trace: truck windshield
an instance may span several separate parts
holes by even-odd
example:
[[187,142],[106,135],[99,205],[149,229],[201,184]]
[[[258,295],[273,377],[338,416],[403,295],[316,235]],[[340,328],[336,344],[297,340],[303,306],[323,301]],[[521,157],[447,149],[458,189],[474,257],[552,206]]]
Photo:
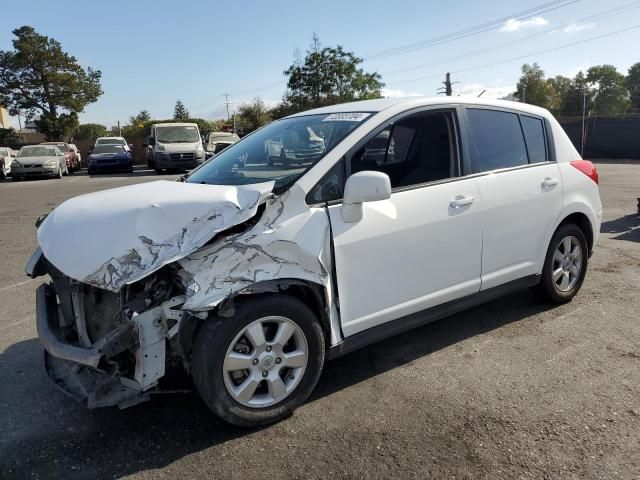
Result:
[[288,118],[276,121],[258,130],[229,147],[194,171],[186,178],[186,182],[225,185],[239,185],[274,181],[276,190],[286,188],[322,158],[336,145],[369,117],[371,113],[336,113],[332,114],[320,114]]
[[201,140],[198,130],[196,126],[159,126],[156,130],[157,141],[167,143],[193,143]]

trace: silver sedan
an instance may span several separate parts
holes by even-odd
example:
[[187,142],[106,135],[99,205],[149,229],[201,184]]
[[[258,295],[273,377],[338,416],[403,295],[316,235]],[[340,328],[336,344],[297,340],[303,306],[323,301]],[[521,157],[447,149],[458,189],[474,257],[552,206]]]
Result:
[[12,179],[18,181],[27,177],[50,177],[61,178],[69,173],[64,155],[55,145],[35,145],[33,146],[26,146],[21,148],[16,159],[11,163]]

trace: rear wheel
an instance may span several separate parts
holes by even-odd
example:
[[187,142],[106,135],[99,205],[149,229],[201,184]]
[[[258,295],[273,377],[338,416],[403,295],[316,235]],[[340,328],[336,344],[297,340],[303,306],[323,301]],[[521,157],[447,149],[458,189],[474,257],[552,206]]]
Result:
[[308,398],[318,381],[324,363],[324,335],[316,317],[303,303],[294,298],[282,295],[266,295],[246,300],[237,307],[233,318],[211,318],[203,324],[197,334],[193,352],[193,374],[194,382],[202,398],[215,414],[230,423],[243,426],[257,426],[275,422],[289,415]]
[[586,275],[588,258],[588,246],[583,231],[576,224],[565,224],[558,229],[552,238],[545,260],[540,284],[533,288],[534,292],[544,300],[554,303],[565,303],[570,301],[579,291]]

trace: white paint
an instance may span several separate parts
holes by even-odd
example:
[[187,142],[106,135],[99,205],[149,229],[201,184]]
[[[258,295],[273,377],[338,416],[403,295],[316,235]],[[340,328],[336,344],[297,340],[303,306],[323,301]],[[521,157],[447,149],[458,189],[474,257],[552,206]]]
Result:
[[343,335],[348,336],[372,327],[479,290],[482,247],[482,213],[479,203],[454,209],[449,203],[458,195],[478,197],[478,190],[475,178],[392,193],[388,201],[363,203],[363,219],[357,223],[347,223],[343,218],[340,204],[329,207],[333,236]]
[[38,230],[38,241],[46,258],[61,271],[72,278],[108,290],[117,291],[124,285],[137,281],[162,267],[196,251],[217,233],[245,221],[255,215],[258,206],[272,190],[272,182],[242,186],[217,186],[165,181],[159,181],[102,191],[73,198],[60,205],[48,216]]

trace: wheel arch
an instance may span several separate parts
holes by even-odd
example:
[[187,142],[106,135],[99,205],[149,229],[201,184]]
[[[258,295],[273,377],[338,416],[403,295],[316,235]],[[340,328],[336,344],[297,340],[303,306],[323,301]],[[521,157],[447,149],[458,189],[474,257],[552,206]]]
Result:
[[572,211],[574,212],[564,214],[554,230],[552,235],[562,226],[570,223],[578,226],[584,233],[587,241],[589,252],[589,257],[593,253],[596,236],[594,234],[594,226],[591,219],[589,217],[584,211]]
[[231,294],[206,313],[208,313],[207,317],[203,319],[196,315],[187,315],[181,323],[178,334],[180,350],[185,368],[190,372],[190,361],[194,343],[199,329],[203,322],[210,321],[214,317],[231,320],[239,303],[247,301],[258,296],[273,294],[282,294],[291,296],[301,301],[310,308],[317,317],[322,329],[327,349],[331,344],[331,331],[330,308],[325,286],[311,281],[294,278],[282,278],[258,282]]

